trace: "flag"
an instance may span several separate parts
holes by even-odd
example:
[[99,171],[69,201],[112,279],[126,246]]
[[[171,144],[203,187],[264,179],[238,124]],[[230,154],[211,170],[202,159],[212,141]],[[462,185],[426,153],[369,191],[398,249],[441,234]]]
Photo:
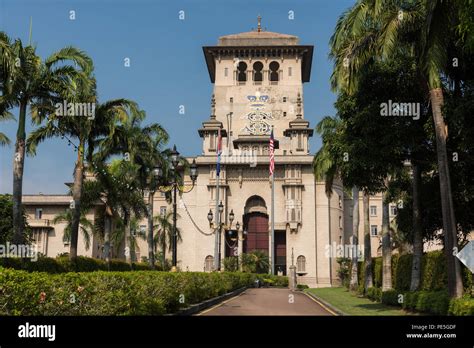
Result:
[[222,149],[222,142],[221,131],[222,130],[218,129],[217,149],[217,163],[216,172],[216,176],[219,176],[220,174],[220,165]]
[[270,134],[269,151],[270,160],[269,169],[270,176],[273,175],[275,166],[274,161],[274,143],[273,126]]

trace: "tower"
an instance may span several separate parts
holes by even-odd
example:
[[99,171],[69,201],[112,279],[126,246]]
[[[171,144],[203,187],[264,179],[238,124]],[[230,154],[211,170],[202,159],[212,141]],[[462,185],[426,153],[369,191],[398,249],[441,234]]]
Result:
[[[187,209],[178,222],[183,233],[181,268],[194,270],[210,270],[215,261],[214,235],[202,228],[210,225],[206,218],[210,209],[215,217],[218,203],[222,202],[221,222],[229,226],[221,235],[220,251],[222,258],[257,251],[276,256],[274,272],[286,274],[291,263],[291,250],[294,250],[299,282],[314,286],[331,283],[331,263],[324,254],[324,246],[330,243],[331,226],[337,226],[338,216],[331,216],[330,202],[324,192],[324,183],[315,182],[312,166],[313,157],[310,153],[308,138],[314,135],[309,123],[305,120],[303,84],[310,81],[313,45],[299,45],[299,37],[262,30],[260,17],[257,30],[219,37],[217,45],[202,47],[213,90],[210,115],[198,131],[202,141],[202,154],[195,159],[200,171],[196,189],[184,198]],[[275,168],[274,177],[274,239],[272,242],[270,230],[272,193],[269,172],[269,142],[272,126],[274,131],[274,149]],[[219,129],[222,136],[222,151],[219,180],[217,183],[216,166],[218,135]],[[233,225],[228,221],[232,210],[235,216]],[[237,220],[241,228],[235,228]]]

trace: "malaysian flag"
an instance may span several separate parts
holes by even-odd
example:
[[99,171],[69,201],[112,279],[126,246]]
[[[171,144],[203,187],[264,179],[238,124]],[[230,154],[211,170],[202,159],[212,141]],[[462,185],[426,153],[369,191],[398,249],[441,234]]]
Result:
[[222,142],[221,131],[222,130],[218,129],[217,149],[217,162],[216,175],[219,176],[220,174],[220,165],[222,149]]
[[270,160],[269,169],[270,176],[272,176],[274,172],[275,167],[274,160],[274,143],[273,126],[270,134],[269,151]]

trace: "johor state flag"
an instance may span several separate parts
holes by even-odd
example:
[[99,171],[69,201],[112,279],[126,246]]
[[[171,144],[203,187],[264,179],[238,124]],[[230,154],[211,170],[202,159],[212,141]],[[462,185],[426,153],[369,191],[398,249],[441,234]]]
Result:
[[219,128],[218,132],[217,147],[217,162],[216,175],[219,176],[220,174],[220,165],[222,149],[222,144],[221,131]]

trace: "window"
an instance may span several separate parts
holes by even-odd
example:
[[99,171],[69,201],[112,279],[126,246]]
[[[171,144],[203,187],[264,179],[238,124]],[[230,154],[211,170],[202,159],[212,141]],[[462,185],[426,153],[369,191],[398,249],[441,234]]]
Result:
[[371,235],[373,236],[377,236],[378,234],[378,230],[377,225],[371,225]]
[[287,97],[283,97],[283,101],[284,103],[287,102]]
[[146,235],[146,231],[147,227],[146,225],[140,225],[139,229],[139,233],[140,235],[144,236]]
[[288,76],[292,76],[292,67],[288,67]]
[[226,68],[228,67],[224,68],[224,76],[227,77],[228,75],[228,68]]
[[263,74],[262,72],[263,68],[263,64],[260,62],[258,61],[253,64],[253,70],[254,70],[253,74],[253,78],[254,84],[258,85],[262,83],[263,79]]
[[286,117],[287,116],[287,112],[283,112],[283,116]]
[[342,216],[339,216],[339,228],[343,229],[342,228],[343,226],[342,225]]
[[306,261],[305,256],[301,255],[297,257],[297,272],[305,272],[305,265]]
[[35,211],[35,219],[42,219],[42,210],[43,212],[42,208],[36,208]]
[[267,146],[263,146],[263,155],[268,155],[269,153],[269,147]]
[[341,195],[338,194],[338,196],[339,208],[343,208]]
[[167,211],[167,207],[165,206],[161,206],[160,209],[160,216],[164,217],[165,216]]
[[214,257],[210,255],[207,255],[205,259],[204,271],[207,272],[211,272],[213,269],[214,261]]
[[270,84],[277,84],[279,80],[279,68],[280,66],[278,62],[274,61],[272,62],[271,62],[269,66],[270,70]]
[[377,216],[377,207],[375,206],[370,206],[370,215],[373,216]]
[[244,62],[240,62],[237,67],[237,80],[239,83],[240,84],[245,84],[245,83],[247,80],[247,71],[246,73],[247,68],[247,64]]
[[233,97],[230,97],[230,103],[233,103]]
[[393,206],[390,206],[390,215],[396,215],[397,213],[397,207],[395,205],[391,205]]
[[293,209],[295,208],[291,209],[291,221],[296,221],[296,218],[295,209]]

